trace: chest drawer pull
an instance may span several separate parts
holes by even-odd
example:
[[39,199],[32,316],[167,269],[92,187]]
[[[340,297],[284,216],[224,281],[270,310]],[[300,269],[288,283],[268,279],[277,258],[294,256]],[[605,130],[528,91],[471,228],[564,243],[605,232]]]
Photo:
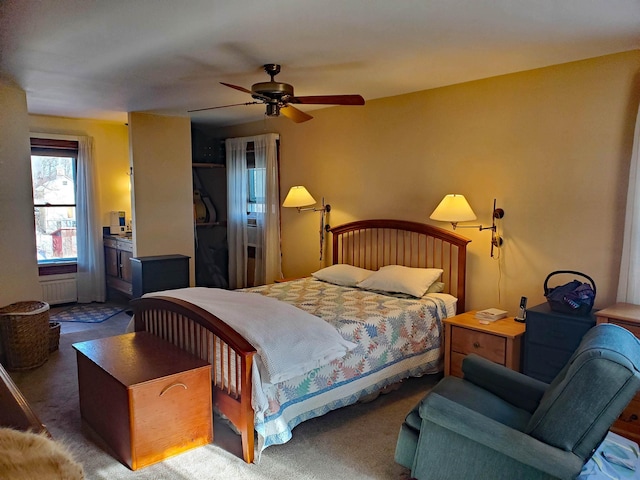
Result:
[[159,396],[163,396],[166,392],[175,387],[181,386],[182,387],[186,390],[188,388],[186,384],[178,382],[176,383],[174,383],[164,388],[161,392]]
[[634,422],[638,420],[638,416],[635,414],[631,414],[631,415],[626,418],[625,419],[622,415],[618,418],[622,421],[625,422]]
[[473,347],[477,349],[478,348],[480,348],[480,343],[476,341],[473,343]]

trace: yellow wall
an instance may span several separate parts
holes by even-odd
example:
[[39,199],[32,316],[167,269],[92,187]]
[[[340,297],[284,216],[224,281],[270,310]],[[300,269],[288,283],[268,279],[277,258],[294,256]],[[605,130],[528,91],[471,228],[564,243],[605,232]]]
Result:
[[28,121],[26,96],[24,91],[8,82],[0,79],[0,227],[0,239],[0,308],[18,301],[33,300],[40,300],[42,295],[38,279],[31,179],[30,149],[28,131]]
[[129,185],[129,168],[128,129],[126,125],[121,123],[95,120],[33,115],[29,115],[29,122],[30,132],[70,135],[86,135],[94,138],[94,158],[98,176],[98,187],[100,191],[100,207],[102,225],[108,226],[110,222],[109,211],[125,210],[128,222],[131,218],[131,197]]
[[130,138],[130,155],[133,167],[133,193],[134,203],[133,226],[134,256],[148,256],[172,254],[182,254],[190,257],[190,280],[193,285],[195,276],[194,259],[194,227],[190,120],[185,118],[155,115],[135,112],[129,114]]
[[[304,184],[319,202],[322,195],[333,207],[328,219],[333,225],[364,218],[395,218],[426,222],[450,229],[451,225],[430,221],[428,216],[446,193],[463,193],[478,215],[478,223],[490,225],[493,197],[506,212],[500,228],[505,241],[498,260],[489,258],[490,232],[473,229],[457,230],[472,240],[469,249],[467,308],[502,307],[515,314],[521,295],[529,297],[530,306],[543,302],[543,283],[547,274],[557,269],[581,270],[594,278],[597,288],[596,307],[614,303],[617,286],[628,174],[635,117],[640,96],[640,50],[373,101],[362,107],[334,107],[310,112],[315,119],[298,125],[282,117],[217,131],[219,138],[250,135],[271,131],[281,133],[281,200],[292,185]],[[318,268],[317,215],[282,208],[283,269],[285,276],[307,275]]]

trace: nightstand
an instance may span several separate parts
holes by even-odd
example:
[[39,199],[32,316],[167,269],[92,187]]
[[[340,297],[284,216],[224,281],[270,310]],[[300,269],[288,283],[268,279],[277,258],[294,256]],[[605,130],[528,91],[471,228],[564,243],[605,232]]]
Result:
[[640,305],[625,303],[618,303],[614,305],[598,311],[596,313],[597,323],[613,323],[623,327],[632,332],[636,337],[640,338]]
[[[618,303],[614,305],[596,312],[597,323],[612,323],[622,327],[632,332],[636,337],[640,338],[640,305],[624,303]],[[638,393],[615,422],[611,428],[613,432],[630,439],[636,442],[640,442],[640,393]]]
[[513,317],[507,317],[488,324],[481,324],[479,319],[475,318],[475,311],[469,311],[444,320],[445,330],[445,375],[451,375],[462,377],[462,362],[465,356],[470,353],[475,353],[483,357],[517,371],[520,371],[520,362],[522,339],[525,332],[525,324],[515,321]]

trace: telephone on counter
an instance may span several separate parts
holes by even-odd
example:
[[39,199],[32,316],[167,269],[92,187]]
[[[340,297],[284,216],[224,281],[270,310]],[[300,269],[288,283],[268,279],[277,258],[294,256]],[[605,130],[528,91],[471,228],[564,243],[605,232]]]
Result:
[[515,317],[515,321],[524,323],[526,319],[526,315],[527,297],[522,296],[520,301],[519,312],[517,316]]

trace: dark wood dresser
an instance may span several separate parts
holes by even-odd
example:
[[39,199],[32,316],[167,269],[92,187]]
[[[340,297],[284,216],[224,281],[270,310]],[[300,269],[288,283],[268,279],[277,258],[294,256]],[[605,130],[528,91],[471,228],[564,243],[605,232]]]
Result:
[[136,257],[131,258],[132,280],[132,294],[133,298],[137,298],[147,293],[165,290],[189,287],[189,263],[190,257],[178,254],[167,255]]
[[110,293],[114,291],[124,295],[130,299],[132,295],[132,280],[131,259],[133,255],[133,246],[131,238],[108,235],[103,235],[104,248],[106,283]]
[[212,420],[211,365],[165,341],[146,332],[138,332],[73,344],[77,352],[80,405],[82,419],[110,448],[117,458],[133,470],[138,469],[195,447],[210,443],[213,439]]
[[552,311],[548,304],[544,303],[526,310],[526,325],[523,372],[527,375],[547,383],[551,382],[565,365],[578,346],[585,333],[596,324],[596,318],[593,312],[584,316],[565,314]]

